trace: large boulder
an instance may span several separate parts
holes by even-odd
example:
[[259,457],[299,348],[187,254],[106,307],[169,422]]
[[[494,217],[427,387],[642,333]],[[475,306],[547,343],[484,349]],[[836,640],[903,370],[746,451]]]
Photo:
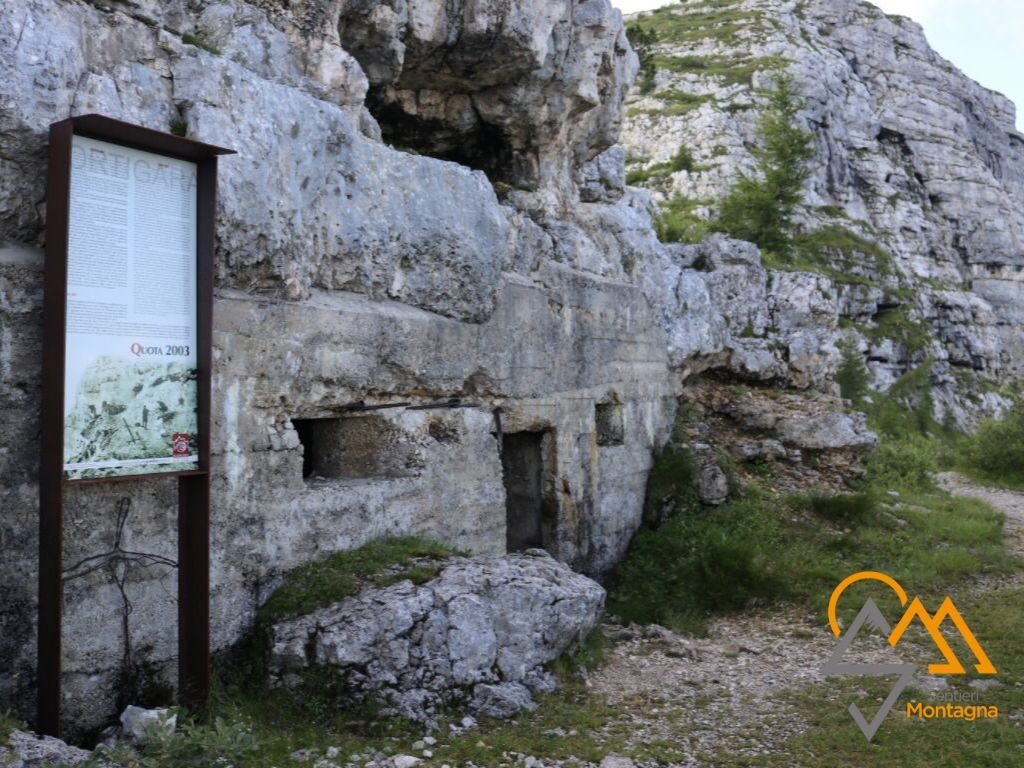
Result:
[[520,554],[452,559],[434,580],[418,586],[407,580],[384,588],[371,588],[306,616],[283,621],[270,627],[270,669],[274,685],[297,686],[307,669],[333,670],[342,703],[362,701],[370,695],[386,705],[386,711],[429,724],[440,704],[462,706],[481,714],[504,717],[533,706],[530,694],[553,689],[554,681],[544,668],[596,626],[606,597],[600,585],[557,562],[541,549]]

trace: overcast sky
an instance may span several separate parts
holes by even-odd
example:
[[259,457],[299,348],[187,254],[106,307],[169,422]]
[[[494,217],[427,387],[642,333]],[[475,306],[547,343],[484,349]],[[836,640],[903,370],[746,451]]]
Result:
[[[965,73],[985,86],[1004,93],[1018,105],[1017,127],[1024,127],[1024,116],[1020,113],[1024,105],[1024,0],[871,0],[886,12],[908,16],[921,23],[932,46]],[[612,0],[612,4],[627,13],[670,4],[669,0]]]

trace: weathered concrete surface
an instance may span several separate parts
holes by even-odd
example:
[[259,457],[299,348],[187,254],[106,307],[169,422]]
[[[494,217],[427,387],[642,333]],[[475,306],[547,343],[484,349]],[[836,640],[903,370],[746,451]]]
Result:
[[551,691],[555,684],[546,666],[587,635],[598,622],[604,602],[604,591],[598,584],[560,564],[542,550],[527,550],[524,554],[452,559],[432,581],[418,586],[407,580],[385,588],[367,588],[354,596],[310,614],[277,623],[269,629],[270,673],[277,685],[296,686],[305,670],[320,669],[335,675],[341,703],[377,698],[392,712],[426,724],[432,722],[443,706],[465,707],[478,714],[505,718],[535,706],[530,693]]

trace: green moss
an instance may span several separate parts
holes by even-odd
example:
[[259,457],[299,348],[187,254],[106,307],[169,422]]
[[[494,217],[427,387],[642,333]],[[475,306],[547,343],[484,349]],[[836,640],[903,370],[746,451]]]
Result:
[[[414,537],[403,537],[377,540],[354,550],[335,553],[320,561],[301,566],[288,574],[283,585],[275,590],[257,614],[257,622],[265,625],[290,617],[307,614],[356,593],[362,587],[368,585],[385,586],[405,578],[421,583],[435,577],[443,559],[457,553],[443,545]],[[416,561],[420,558],[431,558],[439,562],[429,565]]]
[[182,42],[188,45],[192,45],[215,55],[220,55],[221,51],[210,43],[206,38],[206,34],[201,31],[197,32],[185,32],[182,36]]
[[26,728],[26,724],[15,718],[8,712],[0,712],[0,746],[8,745],[10,733],[15,730],[22,730]]

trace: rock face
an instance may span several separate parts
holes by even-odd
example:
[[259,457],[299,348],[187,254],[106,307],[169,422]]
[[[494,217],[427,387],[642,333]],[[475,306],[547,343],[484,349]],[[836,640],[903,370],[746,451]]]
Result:
[[408,580],[385,588],[371,588],[312,614],[276,624],[270,629],[271,675],[281,685],[296,685],[302,671],[317,668],[331,672],[338,682],[342,702],[361,701],[370,695],[382,701],[391,712],[429,723],[441,705],[465,706],[480,715],[507,717],[534,706],[530,692],[552,691],[555,682],[544,668],[597,625],[604,602],[604,591],[598,584],[558,563],[542,550],[530,550],[520,555],[455,559],[433,580],[418,587]]
[[[623,191],[622,151],[611,150],[636,62],[608,0],[576,2],[242,2],[32,0],[0,6],[0,406],[7,441],[1,451],[4,557],[0,566],[0,706],[31,710],[34,654],[41,281],[48,125],[92,111],[239,150],[219,165],[213,419],[212,645],[218,649],[237,641],[279,575],[309,560],[383,536],[406,533],[437,539],[477,554],[538,545],[581,572],[602,575],[619,560],[641,518],[646,473],[672,422],[678,385],[667,362],[661,313],[646,298],[647,265],[659,249],[646,209]],[[116,693],[127,697],[175,677],[174,481],[153,480],[67,489],[66,563],[110,552],[115,540],[160,566],[110,565],[66,581],[65,720],[70,736],[104,725],[116,711]],[[597,444],[598,406],[615,404],[617,436]],[[527,541],[509,542],[509,526],[537,532]],[[132,502],[122,526],[115,511],[124,496]]]
[[[1020,146],[1008,103],[970,83],[928,51],[917,27],[853,2],[743,1],[736,22],[703,24],[726,35],[665,46],[664,55],[725,56],[727,46],[793,58],[809,89],[807,117],[818,126],[819,166],[808,192],[807,223],[833,215],[859,231],[882,230],[892,265],[861,241],[834,256],[855,279],[839,280],[836,270],[767,270],[756,247],[717,236],[695,246],[659,243],[651,221],[670,190],[711,199],[749,158],[757,102],[746,82],[763,83],[767,61],[659,72],[657,91],[698,89],[699,108],[661,115],[662,97],[634,98],[624,137],[630,156],[662,161],[686,141],[696,162],[648,191],[625,185],[625,150],[614,147],[637,62],[609,0],[327,0],[125,0],[115,3],[27,0],[0,5],[0,475],[0,542],[0,706],[28,715],[34,696],[39,416],[40,347],[47,132],[51,122],[93,112],[239,150],[220,162],[215,270],[212,472],[212,646],[223,649],[250,629],[256,608],[284,572],[313,559],[387,535],[415,533],[485,556],[539,546],[577,571],[600,577],[616,564],[641,521],[646,479],[655,452],[668,440],[678,399],[698,378],[753,391],[754,406],[707,391],[708,433],[728,436],[733,454],[801,464],[802,454],[858,458],[874,439],[836,396],[837,344],[851,322],[879,386],[929,359],[938,402],[959,418],[1000,408],[1002,399],[971,382],[1019,370]],[[151,479],[67,488],[65,562],[103,565],[69,573],[65,584],[64,717],[71,737],[109,722],[117,700],[174,681],[176,645],[174,482]],[[483,711],[523,706],[526,692],[496,674],[473,682],[472,694]],[[720,502],[724,477],[709,468],[703,494]],[[126,565],[108,558],[114,542],[145,557]],[[787,388],[780,412],[768,403],[777,387]],[[856,462],[836,458],[836,483]]]
[[483,169],[493,178],[515,186],[554,184],[569,192],[570,171],[616,141],[621,123],[625,92],[632,83],[638,65],[614,11],[605,0],[568,1],[476,0],[451,4],[427,0],[389,0],[383,3],[352,0],[341,4],[340,31],[343,45],[364,67],[370,82],[369,104],[387,140]]
[[[823,274],[836,279],[821,284],[852,329],[878,388],[885,389],[900,375],[928,362],[939,416],[970,425],[979,413],[999,411],[999,400],[986,394],[987,383],[1021,372],[1021,332],[1018,320],[1024,261],[1024,140],[1015,127],[1013,103],[971,81],[930,49],[919,25],[858,0],[736,0],[715,6],[732,17],[715,24],[703,6],[677,5],[637,17],[633,22],[656,32],[660,65],[649,93],[633,92],[622,137],[635,171],[668,161],[684,146],[690,153],[688,168],[656,174],[644,182],[663,204],[676,195],[691,200],[699,214],[711,215],[739,169],[751,170],[762,98],[758,93],[783,66],[794,75],[806,101],[802,120],[814,134],[816,154],[799,222],[805,231],[827,232],[815,257]],[[778,370],[762,351],[738,351],[736,363],[754,373]],[[816,354],[804,338],[792,340],[811,366]],[[795,302],[805,297],[780,287],[769,294]],[[855,246],[847,232],[867,240]]]

